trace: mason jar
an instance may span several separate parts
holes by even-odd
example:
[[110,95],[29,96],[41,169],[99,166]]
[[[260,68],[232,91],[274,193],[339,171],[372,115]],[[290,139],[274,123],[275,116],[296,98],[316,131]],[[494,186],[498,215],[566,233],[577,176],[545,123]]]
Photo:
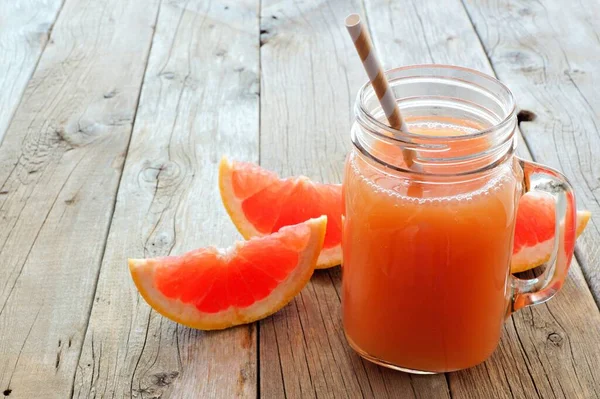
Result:
[[[355,106],[355,122],[350,130],[353,147],[346,161],[343,189],[343,325],[349,344],[363,357],[378,364],[400,370],[418,373],[448,372],[474,366],[488,358],[498,345],[504,320],[512,311],[545,301],[555,294],[564,281],[573,252],[575,237],[575,201],[573,192],[565,177],[558,172],[515,156],[517,122],[514,97],[506,86],[494,78],[474,70],[446,65],[418,65],[389,70],[386,74],[396,98],[408,131],[390,129],[371,85],[367,84],[359,91]],[[523,194],[554,197],[556,216],[556,244],[542,274],[534,279],[519,279],[510,274],[517,206]]]

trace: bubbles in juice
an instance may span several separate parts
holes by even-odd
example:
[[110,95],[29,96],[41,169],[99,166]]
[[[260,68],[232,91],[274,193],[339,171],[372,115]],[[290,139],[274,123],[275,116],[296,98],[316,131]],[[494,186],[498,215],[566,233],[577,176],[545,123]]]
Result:
[[[466,182],[461,182],[459,187],[452,183],[440,183],[425,187],[422,197],[407,196],[407,182],[399,184],[397,175],[377,170],[363,170],[368,167],[366,162],[355,157],[348,161],[353,175],[362,180],[365,185],[375,192],[395,198],[402,204],[406,202],[417,204],[442,204],[448,202],[470,201],[481,196],[486,196],[502,190],[502,185],[509,184],[514,180],[512,165],[505,165],[490,176],[476,179]],[[363,168],[362,172],[359,167]]]
[[411,133],[420,134],[428,136],[448,137],[453,136],[462,136],[476,133],[484,128],[481,124],[465,123],[463,120],[463,123],[450,123],[435,121],[417,121],[409,123],[409,129]]

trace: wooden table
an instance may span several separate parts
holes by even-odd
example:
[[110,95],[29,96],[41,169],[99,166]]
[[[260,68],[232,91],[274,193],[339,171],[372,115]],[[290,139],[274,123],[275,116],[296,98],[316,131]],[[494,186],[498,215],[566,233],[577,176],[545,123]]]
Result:
[[[600,4],[594,0],[561,1],[455,0],[438,1],[310,0],[5,0],[0,3],[0,221],[0,397],[19,398],[213,398],[249,397],[282,398],[418,397],[427,398],[587,398],[600,396],[600,231],[600,79]],[[422,377],[389,371],[361,360],[347,346],[340,325],[340,269],[317,272],[308,286],[282,312],[255,324],[209,334],[184,328],[151,311],[131,282],[125,258],[174,254],[209,244],[226,246],[239,237],[222,208],[217,189],[217,164],[223,153],[235,159],[255,161],[284,175],[302,174],[326,182],[340,182],[345,155],[350,148],[349,131],[355,94],[366,78],[342,23],[345,15],[357,11],[367,16],[377,50],[386,67],[431,62],[469,66],[497,76],[511,87],[521,109],[521,155],[563,170],[576,188],[578,205],[595,213],[580,241],[564,290],[546,304],[518,312],[506,322],[500,347],[486,363],[462,372]]]

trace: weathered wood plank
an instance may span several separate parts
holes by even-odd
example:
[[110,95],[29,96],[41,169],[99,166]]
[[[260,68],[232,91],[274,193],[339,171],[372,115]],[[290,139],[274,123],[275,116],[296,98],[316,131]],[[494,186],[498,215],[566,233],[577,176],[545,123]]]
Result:
[[[356,63],[351,50],[336,35],[344,16],[349,11],[333,2],[326,7],[287,4],[265,4],[261,27],[263,31],[262,64],[263,75],[261,149],[262,164],[286,174],[304,174],[324,180],[338,181],[343,155],[348,148],[347,141],[349,113],[340,116],[353,102],[353,94],[346,96],[365,78],[355,68]],[[599,362],[597,350],[585,351],[586,346],[598,344],[592,333],[600,324],[597,310],[577,264],[574,262],[569,280],[557,298],[545,305],[519,312],[507,322],[500,348],[489,361],[473,369],[448,375],[452,395],[458,397],[517,397],[592,394],[596,383],[589,365]],[[324,397],[345,395],[350,396],[422,395],[431,397],[448,394],[445,381],[430,377],[408,379],[404,374],[390,372],[357,360],[339,348],[345,348],[340,327],[338,304],[330,293],[329,277],[339,286],[339,272],[317,273],[311,283],[289,307],[260,325],[261,393],[276,395]],[[366,1],[365,5],[377,48],[387,66],[429,62],[459,64],[494,73],[460,1],[450,6],[458,11],[451,16],[436,2],[407,2]],[[581,325],[594,325],[587,333],[581,331]],[[521,145],[520,154],[528,158],[527,148]],[[334,87],[335,100],[328,95],[328,89]],[[328,65],[320,65],[324,58],[328,59]],[[327,52],[329,57],[317,57]],[[350,388],[340,388],[340,382]],[[338,106],[347,102],[347,108]]]
[[[577,263],[573,262],[569,279],[558,296],[546,304],[517,313],[506,323],[501,344],[490,360],[479,366],[462,372],[449,374],[452,397],[556,397],[587,397],[593,395],[598,386],[598,382],[590,365],[600,364],[599,338],[595,332],[600,328],[600,316]],[[383,60],[388,66],[404,64],[430,62],[456,64],[478,69],[493,75],[493,71],[465,12],[460,2],[449,3],[443,8],[435,1],[391,3],[380,1],[367,1],[368,19],[379,22],[371,25],[376,45],[380,50]],[[521,144],[520,155],[529,158],[527,147]],[[456,10],[449,19],[447,8]],[[588,326],[590,330],[582,331],[582,326]],[[395,22],[402,19],[402,25]]]
[[[578,259],[597,303],[600,303],[600,274],[596,266],[600,258],[599,245],[599,182],[600,170],[597,153],[600,149],[597,121],[600,110],[600,96],[597,91],[598,84],[592,73],[597,73],[600,56],[600,30],[591,17],[600,13],[600,5],[593,1],[581,1],[571,7],[566,7],[562,2],[545,0],[538,2],[511,2],[501,1],[467,2],[466,6],[498,76],[510,86],[520,106],[536,114],[535,120],[521,123],[521,129],[531,152],[536,160],[561,170],[568,176],[575,188],[579,205],[592,211],[593,217],[586,231],[578,241]],[[597,397],[600,386],[597,367],[600,362],[600,343],[597,310],[590,302],[585,281],[578,267],[575,263],[570,274],[571,279],[557,298],[547,305],[554,320],[548,325],[541,323],[536,312],[544,309],[539,307],[533,310],[533,320],[523,316],[522,322],[535,325],[533,340],[540,354],[532,359],[537,363],[545,362],[544,369],[551,371],[556,377],[534,379],[539,390],[541,384],[550,395],[573,397]],[[548,352],[540,349],[548,346],[554,350]],[[542,345],[545,331],[547,345]]]
[[29,83],[0,149],[0,326],[0,391],[13,398],[67,397],[70,393],[91,305],[93,293],[133,120],[157,10],[157,1],[123,1],[119,0],[81,1],[69,0],[65,4],[36,70]]
[[597,333],[600,329],[600,318],[592,297],[578,265],[574,262],[569,273],[569,279],[558,295],[546,304],[525,309],[513,315],[510,322],[505,324],[503,337],[499,348],[487,363],[472,369],[450,375],[451,390],[455,397],[469,397],[476,390],[486,397],[539,397],[592,398],[598,396],[600,384],[596,368],[600,361],[599,339]]
[[[261,14],[261,73],[262,79],[261,102],[261,140],[260,147],[261,165],[285,175],[304,175],[326,182],[341,182],[344,159],[350,148],[349,132],[355,95],[359,87],[367,79],[343,24],[344,18],[361,7],[358,1],[326,1],[304,2],[263,0]],[[449,395],[444,375],[433,377],[426,382],[402,373],[394,373],[363,361],[347,345],[341,325],[340,298],[336,285],[339,281],[339,271],[317,271],[309,284],[292,303],[270,318],[260,323],[260,390],[263,397],[326,397],[410,397],[414,396],[443,397]]]
[[600,98],[598,77],[600,57],[600,28],[596,20],[600,12],[600,2],[581,0],[568,7],[562,1],[545,0],[534,3],[526,2],[489,1],[466,4],[499,76],[511,86],[522,108],[532,111],[538,117],[520,126],[535,158],[564,172],[570,179],[576,190],[579,205],[592,211],[592,220],[578,242],[580,251],[579,258],[596,299],[600,304],[600,270],[597,266],[600,261],[600,168],[599,162],[600,140],[598,119],[600,115]]
[[121,182],[89,325],[75,381],[74,397],[163,398],[256,397],[256,336],[254,324],[224,331],[205,333],[180,326],[155,313],[141,298],[132,282],[126,263],[127,257],[148,257],[180,253],[205,245],[229,246],[239,236],[222,207],[218,191],[217,172],[219,159],[224,153],[235,159],[258,162],[259,29],[256,0],[212,2],[192,1],[162,1],[129,151]]
[[43,2],[32,0],[14,0],[0,2],[0,144],[14,113],[41,54],[47,43],[50,32],[64,0],[52,0]]

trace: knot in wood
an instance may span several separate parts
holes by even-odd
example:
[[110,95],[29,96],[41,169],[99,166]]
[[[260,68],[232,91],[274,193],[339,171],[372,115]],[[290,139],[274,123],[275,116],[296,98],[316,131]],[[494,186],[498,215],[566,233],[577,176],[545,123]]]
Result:
[[533,62],[529,62],[530,58],[531,58],[529,55],[522,51],[510,51],[505,54],[505,58],[507,58],[510,62],[514,64],[525,65],[533,64]]
[[547,339],[552,345],[557,346],[561,346],[562,344],[563,339],[561,335],[558,333],[552,332],[554,333],[550,333],[547,337]]
[[179,372],[177,371],[174,371],[170,372],[162,372],[152,375],[151,379],[153,384],[159,387],[163,387],[171,385],[175,379],[179,376]]
[[522,122],[530,122],[535,120],[537,116],[534,112],[527,110],[520,110],[517,115],[517,119],[519,124]]
[[155,184],[159,181],[162,181],[161,187],[166,187],[170,184],[167,182],[177,179],[180,173],[180,168],[178,164],[172,161],[160,162],[155,162],[147,161],[141,173],[142,180],[146,182]]

